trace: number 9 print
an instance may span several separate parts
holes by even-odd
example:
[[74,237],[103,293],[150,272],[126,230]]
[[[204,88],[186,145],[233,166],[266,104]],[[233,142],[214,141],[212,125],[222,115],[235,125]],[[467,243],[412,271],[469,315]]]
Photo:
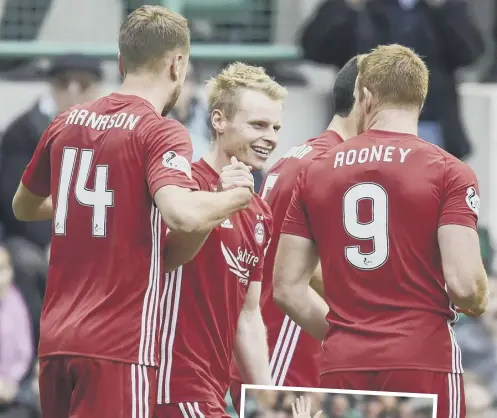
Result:
[[[345,230],[352,238],[359,240],[373,240],[373,251],[370,253],[362,253],[360,249],[360,245],[345,247],[345,256],[348,262],[358,269],[365,270],[374,270],[384,265],[388,258],[389,254],[388,221],[388,197],[387,193],[383,187],[374,183],[360,183],[348,189],[343,198],[343,222]],[[360,201],[365,199],[372,200],[372,220],[366,224],[359,221],[357,208]]]

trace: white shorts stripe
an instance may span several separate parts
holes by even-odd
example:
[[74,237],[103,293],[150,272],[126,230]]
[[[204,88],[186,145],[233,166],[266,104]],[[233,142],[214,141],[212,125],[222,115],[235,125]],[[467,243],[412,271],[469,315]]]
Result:
[[197,416],[196,416],[194,408],[191,402],[187,402],[187,406],[190,416],[194,418],[197,418]]
[[449,410],[449,414],[448,418],[461,418],[461,375],[459,374],[450,373],[448,376],[448,388]]
[[155,339],[154,328],[157,317],[157,311],[155,307],[157,303],[155,299],[158,293],[161,259],[160,237],[161,221],[161,216],[159,210],[152,204],[150,218],[151,226],[152,244],[151,257],[149,273],[149,282],[144,297],[141,322],[141,329],[138,364],[151,365],[155,366],[155,358],[154,353],[155,347],[154,343]]
[[148,377],[146,366],[136,365],[132,364],[131,367],[131,404],[132,409],[131,418],[150,418],[151,414],[149,402],[150,390],[150,383]]
[[270,369],[273,383],[277,386],[281,386],[283,385],[297,344],[301,329],[298,325],[287,316],[285,316],[280,331],[275,348],[271,356]]
[[165,290],[166,296],[161,298],[166,304],[164,308],[161,308],[165,313],[163,333],[161,339],[161,355],[159,371],[158,394],[158,404],[170,403],[170,386],[173,358],[173,348],[179,309],[180,298],[182,277],[182,267],[179,267],[177,270],[166,276],[166,281],[170,282],[166,286]]
[[136,395],[137,391],[136,378],[136,370],[137,366],[133,364],[132,366],[131,364],[131,383],[132,409],[132,418],[137,418],[137,400]]
[[195,410],[198,414],[200,418],[205,418],[204,414],[200,411],[199,403],[198,402],[194,402],[194,408]]
[[181,411],[184,418],[193,418],[189,416],[187,412],[183,403],[179,403],[178,405]]

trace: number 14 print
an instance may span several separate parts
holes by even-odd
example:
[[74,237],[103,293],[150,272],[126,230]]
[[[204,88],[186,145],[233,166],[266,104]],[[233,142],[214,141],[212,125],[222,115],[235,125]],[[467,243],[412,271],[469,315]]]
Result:
[[[80,161],[74,188],[74,195],[79,204],[91,207],[93,211],[92,222],[92,235],[95,237],[106,237],[107,208],[113,206],[114,200],[114,192],[107,189],[109,169],[107,165],[96,165],[95,170],[94,190],[90,190],[86,187],[90,175],[94,151],[89,149],[84,149],[80,151]],[[57,201],[54,219],[54,223],[55,235],[66,235],[66,224],[69,206],[69,199],[78,150],[75,148],[65,147],[63,151]]]

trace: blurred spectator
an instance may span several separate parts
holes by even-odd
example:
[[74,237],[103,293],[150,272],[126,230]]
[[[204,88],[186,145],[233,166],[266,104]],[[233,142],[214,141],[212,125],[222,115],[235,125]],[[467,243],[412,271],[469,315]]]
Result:
[[14,275],[15,284],[22,294],[27,305],[33,324],[33,351],[37,353],[39,338],[39,330],[42,305],[45,290],[48,265],[44,252],[40,251],[38,247],[24,238],[14,237],[7,240],[5,244],[10,252],[13,266],[15,274]]
[[29,418],[31,414],[30,408],[21,401],[20,392],[20,386],[30,369],[33,357],[31,323],[28,311],[22,296],[13,283],[14,273],[9,253],[3,245],[0,249],[0,418]]
[[[471,373],[478,375],[480,380],[488,389],[488,395],[495,408],[497,405],[497,330],[497,298],[490,298],[486,313],[480,317],[472,318],[463,316],[459,321],[456,327],[457,338],[462,352],[463,367],[468,372],[465,376],[465,383],[471,381]],[[489,278],[489,287],[491,294],[495,295],[497,290],[497,280],[494,278]]]
[[190,64],[185,82],[175,107],[171,111],[168,116],[181,122],[189,131],[192,140],[193,152],[193,156],[192,161],[197,161],[209,151],[211,135],[209,127],[210,123],[208,109],[205,101],[200,98],[197,89],[196,78],[194,68],[192,64]]
[[419,134],[423,139],[441,146],[458,158],[463,158],[470,153],[471,148],[460,119],[456,86],[456,69],[473,63],[483,52],[484,46],[481,35],[469,16],[466,0],[326,0],[320,6],[314,16],[303,30],[301,41],[305,58],[318,63],[334,65],[341,68],[353,55],[366,52],[380,44],[398,43],[410,47],[423,56],[430,70],[430,88],[424,110],[421,116]]
[[99,61],[93,58],[83,56],[71,55],[56,58],[49,72],[51,90],[39,99],[31,109],[21,115],[8,126],[4,134],[0,149],[1,207],[6,236],[22,236],[44,249],[49,242],[51,235],[51,222],[20,222],[15,219],[12,209],[12,200],[24,170],[31,158],[42,134],[56,115],[74,105],[95,99],[99,93],[99,83],[102,77],[102,73]]
[[292,416],[291,405],[297,397],[303,395],[311,401],[310,417],[314,417],[318,410],[322,410],[324,418],[433,418],[433,399],[420,397],[414,398],[403,398],[391,396],[382,396],[326,393],[322,392],[313,392],[305,393],[293,391],[260,390],[248,389],[246,393],[245,416],[252,418],[285,418]]

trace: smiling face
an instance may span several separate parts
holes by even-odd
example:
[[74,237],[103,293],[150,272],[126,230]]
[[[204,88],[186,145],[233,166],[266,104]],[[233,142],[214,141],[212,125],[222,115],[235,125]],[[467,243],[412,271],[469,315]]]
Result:
[[217,136],[215,146],[225,154],[229,160],[233,155],[239,160],[250,166],[255,170],[261,170],[278,143],[278,132],[281,126],[283,107],[282,101],[273,99],[263,92],[250,89],[240,89],[237,93],[237,98],[234,113],[230,119],[222,111],[217,110],[212,113],[212,123]]

